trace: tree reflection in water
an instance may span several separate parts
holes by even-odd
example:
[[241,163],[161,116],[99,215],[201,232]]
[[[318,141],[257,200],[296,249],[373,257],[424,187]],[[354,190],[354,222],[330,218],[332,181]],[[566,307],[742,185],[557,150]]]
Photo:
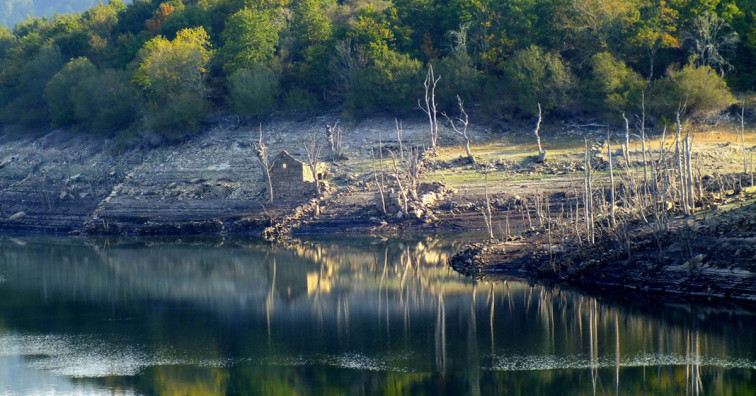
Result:
[[0,243],[0,356],[0,383],[17,393],[35,393],[41,378],[50,378],[56,387],[87,387],[124,393],[167,394],[375,394],[431,393],[436,394],[749,394],[754,393],[756,342],[741,332],[756,325],[754,312],[735,307],[701,305],[682,301],[617,300],[594,297],[555,287],[543,287],[512,280],[472,280],[452,272],[445,263],[454,246],[450,240],[428,238],[414,241],[389,241],[368,239],[322,240],[273,245],[254,240],[198,241],[125,240],[107,241],[30,238],[20,245],[0,238]]

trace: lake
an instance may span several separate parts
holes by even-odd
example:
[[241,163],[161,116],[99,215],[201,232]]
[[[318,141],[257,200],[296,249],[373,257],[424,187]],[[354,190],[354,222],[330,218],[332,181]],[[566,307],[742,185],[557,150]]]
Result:
[[459,244],[451,238],[402,240],[360,238],[316,239],[275,246],[255,239],[88,239],[45,237],[0,237],[0,395],[48,394],[113,395],[219,395],[226,394],[303,395],[415,394],[612,395],[619,394],[756,395],[756,312],[736,305],[679,301],[665,297],[651,300],[625,296],[622,300],[595,297],[563,288],[540,286],[512,280],[476,281],[459,275],[446,266],[446,260]]

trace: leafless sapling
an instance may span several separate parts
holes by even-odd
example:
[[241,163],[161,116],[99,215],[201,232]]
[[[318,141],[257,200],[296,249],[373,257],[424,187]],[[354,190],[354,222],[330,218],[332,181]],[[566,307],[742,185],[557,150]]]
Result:
[[[475,163],[475,159],[471,151],[471,138],[468,133],[469,118],[464,108],[464,103],[459,95],[457,95],[457,100],[460,114],[456,121],[456,122],[446,115],[446,113],[442,113],[449,123],[453,131],[464,138],[465,144],[465,148],[468,160],[471,163]],[[461,126],[461,130],[456,123],[457,121]]]
[[323,145],[319,143],[316,133],[308,134],[308,138],[304,145],[307,158],[307,164],[313,176],[318,197],[321,196],[322,191],[321,180],[319,180],[318,167],[322,151]]
[[339,120],[333,126],[329,125],[326,126],[326,137],[328,142],[330,146],[332,156],[335,161],[341,159],[342,141],[342,136],[343,132],[341,127],[339,125]]
[[254,143],[256,154],[263,176],[267,184],[269,196],[268,204],[274,200],[274,194],[271,176],[271,165],[269,162],[269,157],[268,148],[265,144],[263,138],[263,131],[260,123],[258,141]]
[[[371,148],[372,168],[374,180],[378,189],[381,201],[382,212],[386,215],[387,211],[385,196],[385,185],[383,172],[381,165],[380,177],[376,165],[376,160],[375,153],[373,148]],[[382,143],[379,148],[379,150],[382,150]]]
[[613,170],[611,145],[610,136],[607,132],[607,150],[609,167],[610,183],[611,190],[610,193],[610,207],[611,225],[612,229],[616,227],[616,221],[615,210],[616,206],[615,197],[615,183]]
[[743,158],[744,174],[748,173],[747,153],[745,144],[744,135],[744,122],[745,100],[741,104],[741,113],[739,114],[740,126],[740,133],[742,149]]
[[494,238],[493,227],[493,222],[491,206],[488,184],[488,175],[489,171],[488,166],[484,166],[485,178],[484,186],[485,200],[485,207],[482,211],[484,219],[488,234],[488,240],[493,242]]
[[538,118],[536,126],[534,133],[536,137],[538,152],[537,163],[541,163],[545,161],[546,153],[543,149],[541,143],[541,139],[539,134],[542,121],[542,111],[540,103],[538,103]]
[[434,73],[432,65],[429,65],[427,74],[423,84],[425,89],[424,102],[424,107],[418,99],[418,105],[423,112],[425,112],[429,119],[431,143],[431,150],[435,151],[438,143],[438,133],[437,106],[435,100],[435,92],[437,84],[441,77],[440,76],[436,77]]

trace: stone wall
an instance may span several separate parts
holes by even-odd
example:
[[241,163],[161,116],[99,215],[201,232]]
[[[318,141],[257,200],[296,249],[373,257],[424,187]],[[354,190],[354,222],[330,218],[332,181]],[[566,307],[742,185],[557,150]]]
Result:
[[309,168],[303,163],[295,159],[287,153],[283,153],[274,160],[271,170],[271,178],[274,194],[274,200],[299,200],[316,196],[317,192],[315,180]]

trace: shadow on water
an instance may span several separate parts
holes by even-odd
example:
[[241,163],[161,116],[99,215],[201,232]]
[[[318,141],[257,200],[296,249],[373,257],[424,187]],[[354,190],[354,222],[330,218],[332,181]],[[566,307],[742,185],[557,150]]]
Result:
[[756,315],[747,309],[687,303],[606,300],[554,287],[537,286],[517,281],[477,282],[449,270],[446,261],[456,246],[452,239],[379,240],[366,238],[320,239],[275,246],[255,239],[153,239],[85,240],[61,238],[0,238],[0,394],[41,393],[51,390],[98,394],[502,394],[755,394],[756,342],[751,336],[756,324]]

